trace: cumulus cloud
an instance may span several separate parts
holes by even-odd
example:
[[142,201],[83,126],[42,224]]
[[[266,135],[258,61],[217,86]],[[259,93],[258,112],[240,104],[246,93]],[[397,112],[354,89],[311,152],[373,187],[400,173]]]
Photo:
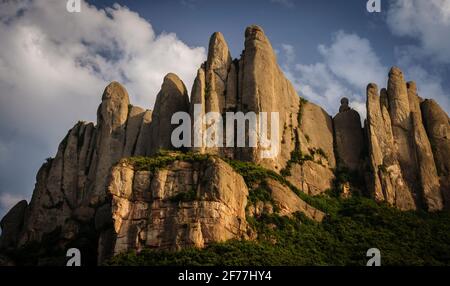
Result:
[[281,59],[283,68],[301,95],[314,102],[324,107],[329,113],[334,115],[338,111],[340,99],[344,97],[350,98],[352,107],[359,112],[364,117],[366,112],[365,109],[365,90],[368,83],[373,82],[383,86],[386,81],[387,67],[383,66],[367,39],[359,37],[358,35],[339,31],[332,37],[332,42],[329,46],[323,45],[319,45],[317,49],[322,58],[321,62],[307,65],[295,63],[295,52],[293,47],[287,44],[282,45],[282,55]]
[[[65,1],[54,0],[24,1],[0,1],[0,129],[2,133],[0,140],[0,190],[9,190],[29,195],[33,187],[34,175],[45,157],[53,156],[58,142],[78,119],[95,120],[96,109],[101,99],[101,93],[109,81],[116,80],[123,83],[129,91],[132,103],[151,109],[165,73],[173,72],[179,75],[189,88],[192,84],[197,68],[206,57],[204,47],[189,47],[172,33],[156,34],[150,23],[128,8],[116,4],[111,8],[99,9],[82,1],[82,13],[67,13]],[[5,191],[0,191],[5,198]]]
[[442,108],[449,113],[450,107],[449,93],[444,90],[441,76],[436,74],[430,73],[426,70],[420,65],[411,65],[407,67],[406,72],[410,79],[413,79],[418,85],[417,87],[419,95],[425,98],[432,98],[438,101]]
[[400,36],[407,36],[419,40],[420,54],[429,56],[433,59],[447,63],[450,63],[450,37],[448,36],[450,32],[450,1],[446,0],[429,0],[425,1],[419,0],[396,0],[391,2],[387,14],[387,23],[394,34]]
[[[324,107],[330,114],[334,114],[338,111],[340,98],[344,96],[350,98],[352,107],[360,113],[363,119],[366,113],[365,103],[366,97],[365,91],[368,83],[373,82],[380,87],[385,87],[387,82],[387,76],[390,66],[395,65],[399,66],[404,72],[406,79],[416,81],[419,93],[422,97],[435,99],[448,112],[450,108],[450,101],[449,96],[444,87],[443,75],[447,73],[442,65],[447,66],[442,61],[438,61],[439,57],[435,57],[435,61],[417,60],[418,56],[430,55],[423,47],[411,45],[394,47],[395,61],[387,66],[383,64],[368,39],[361,37],[356,34],[347,33],[339,30],[332,38],[331,45],[318,45],[317,49],[322,61],[309,65],[295,63],[295,50],[293,46],[286,44],[281,45],[279,53],[283,69],[301,95]],[[450,56],[450,49],[446,51]],[[442,52],[442,56],[446,53]]]
[[386,19],[388,26],[394,35],[409,38],[417,41],[417,43],[398,46],[394,49],[397,60],[397,64],[402,67],[409,78],[415,80],[418,84],[418,91],[424,97],[431,97],[437,100],[444,109],[450,111],[450,103],[449,96],[443,87],[445,75],[449,74],[448,65],[450,61],[450,15],[450,1],[446,0],[431,0],[427,1],[413,0],[396,0],[391,2],[388,10]]
[[368,39],[362,38],[355,34],[349,34],[342,31],[339,31],[334,37],[331,45],[328,47],[324,45],[319,45],[319,51],[328,65],[330,69],[336,76],[345,81],[357,89],[365,88],[369,82],[374,82],[379,84],[385,82],[385,76],[386,68],[381,64],[380,60],[373,50]]

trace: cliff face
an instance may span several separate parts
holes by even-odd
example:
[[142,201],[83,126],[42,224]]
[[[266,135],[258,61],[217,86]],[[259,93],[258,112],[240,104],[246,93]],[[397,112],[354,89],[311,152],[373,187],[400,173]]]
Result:
[[[373,84],[369,85],[367,91],[367,128],[371,170],[367,186],[379,201],[385,201],[403,210],[423,208],[429,211],[435,211],[443,209],[448,194],[447,177],[440,167],[438,174],[439,162],[447,155],[439,153],[448,148],[449,142],[445,133],[449,125],[448,117],[443,111],[428,112],[429,102],[422,99],[418,96],[415,82],[406,83],[400,70],[394,66],[389,73],[388,89],[382,89],[379,97],[377,87]],[[427,125],[435,116],[439,116],[439,128],[444,131],[440,136],[442,144],[438,146],[434,144],[433,127]],[[440,179],[439,173],[443,174]]]
[[[367,90],[367,119],[362,129],[359,114],[349,107],[349,102],[344,97],[338,114],[333,118],[320,107],[299,97],[278,66],[271,44],[259,26],[249,26],[245,32],[245,48],[240,59],[232,60],[224,37],[219,33],[214,33],[210,40],[208,59],[199,69],[189,98],[186,87],[176,75],[170,73],[165,77],[153,111],[130,105],[127,90],[116,81],[106,87],[97,114],[97,123],[78,122],[68,133],[60,144],[55,158],[48,160],[39,170],[33,195],[29,205],[24,201],[17,204],[0,222],[3,231],[0,241],[0,249],[10,252],[34,243],[47,243],[50,235],[61,250],[90,233],[89,247],[96,249],[92,254],[100,263],[110,256],[127,250],[144,248],[177,249],[189,246],[203,247],[211,243],[231,239],[253,239],[257,234],[248,224],[246,218],[274,212],[286,216],[298,211],[319,222],[326,214],[305,203],[295,192],[317,195],[336,188],[347,195],[360,192],[403,210],[423,209],[434,212],[450,206],[450,126],[448,116],[435,101],[420,99],[414,82],[406,83],[400,70],[392,67],[387,87],[379,92],[375,84],[369,84]],[[278,155],[272,158],[263,158],[260,153],[268,146],[246,147],[217,147],[203,146],[189,148],[194,155],[182,156],[177,153],[160,156],[159,149],[172,149],[171,136],[176,125],[171,124],[172,114],[179,111],[189,112],[193,124],[205,133],[225,112],[279,112],[279,133],[275,139],[279,146]],[[257,181],[247,178],[229,164],[229,160],[248,161],[264,167],[270,178]],[[271,195],[270,200],[248,199],[261,190]],[[215,111],[210,121],[196,121],[195,115],[201,115]],[[366,180],[356,180],[336,175],[343,172]],[[226,141],[213,131],[211,139]],[[235,124],[233,129],[242,128]]]
[[175,161],[163,169],[155,171],[137,170],[132,164],[125,162],[120,163],[112,168],[110,182],[106,189],[111,197],[111,210],[114,233],[117,234],[113,252],[115,254],[131,249],[140,249],[147,247],[165,249],[176,249],[189,246],[203,247],[209,243],[223,241],[234,238],[245,238],[247,229],[245,210],[247,203],[248,190],[242,177],[238,174],[227,164],[220,159],[212,158],[208,160],[195,162]]

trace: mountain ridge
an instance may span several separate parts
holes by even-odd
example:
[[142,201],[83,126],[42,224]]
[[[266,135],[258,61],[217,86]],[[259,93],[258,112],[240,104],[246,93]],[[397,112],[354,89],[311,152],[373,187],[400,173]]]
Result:
[[[400,68],[391,68],[386,89],[379,90],[375,83],[367,86],[367,118],[362,128],[359,114],[350,107],[347,99],[342,99],[339,113],[332,117],[319,106],[301,98],[279,67],[272,46],[261,27],[253,25],[245,30],[245,48],[240,58],[233,60],[223,35],[218,32],[211,36],[207,61],[199,68],[190,96],[183,82],[174,74],[168,74],[164,79],[153,111],[131,105],[127,90],[119,83],[113,82],[105,88],[97,114],[97,123],[78,122],[68,133],[59,146],[56,156],[43,164],[37,175],[35,189],[29,205],[23,201],[14,206],[1,221],[0,249],[11,251],[36,243],[55,240],[57,248],[63,249],[86,236],[90,240],[80,244],[92,252],[90,260],[102,263],[112,256],[131,250],[140,250],[147,247],[158,249],[178,249],[193,246],[201,248],[213,243],[233,239],[254,240],[257,234],[246,218],[275,213],[286,217],[300,211],[311,219],[320,221],[327,215],[301,198],[302,194],[313,196],[324,195],[333,188],[343,197],[363,195],[405,211],[418,209],[434,212],[450,208],[450,122],[448,116],[435,101],[419,98],[415,82],[406,82]],[[160,151],[173,149],[170,136],[176,127],[171,122],[171,115],[181,110],[193,116],[193,104],[201,104],[203,113],[214,112],[222,114],[228,111],[279,112],[282,131],[279,137],[280,152],[275,158],[262,158],[259,151],[263,148],[240,148],[194,147],[180,154]],[[230,166],[233,161],[253,163],[262,168],[245,167],[258,179],[252,180]],[[138,158],[155,158],[145,169],[135,170],[135,165],[146,161]],[[257,177],[263,173],[267,178]]]

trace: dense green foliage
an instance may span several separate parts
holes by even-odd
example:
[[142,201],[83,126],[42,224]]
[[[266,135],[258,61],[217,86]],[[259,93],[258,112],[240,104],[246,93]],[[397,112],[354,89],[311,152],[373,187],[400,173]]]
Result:
[[[270,190],[266,186],[267,179],[274,179],[287,186],[307,203],[327,213],[327,216],[321,224],[310,220],[300,213],[291,218],[281,217],[275,214],[247,218],[248,222],[259,235],[255,241],[231,241],[213,244],[204,249],[189,248],[178,251],[165,251],[146,249],[138,253],[132,252],[119,255],[107,262],[108,265],[188,265],[192,266],[203,265],[257,266],[262,265],[365,265],[367,260],[366,253],[369,248],[378,248],[381,252],[382,265],[450,265],[450,213],[446,212],[435,213],[417,212],[403,212],[355,194],[351,199],[340,198],[338,192],[332,190],[320,196],[309,196],[297,189],[282,176],[253,163],[223,159],[242,175],[249,188],[249,202],[253,204],[260,201],[273,203]],[[196,162],[206,160],[212,156],[192,153],[170,152],[162,152],[151,158],[138,157],[126,159],[137,168],[153,171],[164,167],[177,160]],[[335,187],[345,181],[358,186],[358,176],[344,169],[336,169]],[[196,194],[193,190],[171,199],[175,201],[190,201],[196,199]]]
[[173,162],[177,161],[196,162],[203,161],[207,160],[210,156],[206,154],[202,154],[189,152],[185,153],[180,152],[160,150],[155,156],[149,157],[132,157],[125,159],[125,160],[133,165],[138,170],[143,170],[154,171],[158,169],[163,168]]
[[379,205],[371,200],[359,197],[346,200],[331,198],[338,207],[337,213],[330,215],[321,223],[316,223],[299,214],[292,218],[280,217],[276,215],[265,216],[248,220],[259,233],[257,241],[232,241],[214,244],[202,250],[192,248],[179,251],[167,251],[145,250],[138,254],[133,252],[116,256],[107,263],[113,265],[228,265],[232,266],[287,265],[365,265],[367,260],[366,253],[369,248],[378,247],[381,252],[382,265],[450,265],[450,213],[429,214],[420,212],[402,212],[384,205]]
[[175,195],[169,199],[172,202],[189,202],[193,201],[197,199],[197,193],[195,189],[190,189],[189,191],[185,192],[181,192]]

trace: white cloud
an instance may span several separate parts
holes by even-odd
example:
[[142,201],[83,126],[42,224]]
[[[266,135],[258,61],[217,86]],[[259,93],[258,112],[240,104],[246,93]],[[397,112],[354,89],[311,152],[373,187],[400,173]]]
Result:
[[[285,62],[285,64],[289,65],[294,63],[296,57],[295,53],[295,49],[292,45],[286,44],[281,44],[282,51]],[[280,52],[278,51],[277,51],[278,53]]]
[[445,92],[442,84],[442,80],[440,76],[431,74],[425,70],[422,66],[418,65],[412,65],[407,68],[406,72],[409,77],[415,81],[419,85],[417,87],[419,95],[425,98],[432,98],[438,101],[442,108],[448,112],[450,109],[450,102],[448,93]]
[[450,102],[448,93],[445,92],[443,75],[449,74],[448,65],[450,61],[450,0],[430,0],[426,1],[414,0],[394,0],[390,5],[387,14],[387,23],[392,33],[398,36],[407,37],[417,41],[418,43],[399,46],[395,47],[395,55],[397,59],[397,63],[404,71],[408,78],[416,81],[418,85],[418,90],[421,96],[436,99],[443,108],[448,112],[450,111]]
[[348,34],[340,30],[334,37],[332,44],[328,47],[324,45],[319,45],[319,51],[332,72],[337,76],[350,84],[355,88],[360,89],[364,89],[370,81],[379,84],[385,82],[385,75],[386,69],[381,63],[378,57],[373,50],[368,39],[362,38],[355,34]]
[[338,111],[340,104],[340,98],[345,97],[350,98],[352,107],[360,113],[363,118],[366,114],[365,105],[366,96],[365,92],[367,84],[371,82],[375,82],[379,85],[384,85],[388,69],[382,65],[379,59],[373,50],[368,40],[355,34],[350,34],[343,31],[339,31],[333,37],[332,42],[329,46],[323,45],[318,45],[318,51],[322,57],[322,61],[310,65],[295,64],[295,52],[293,47],[286,44],[282,45],[282,66],[288,77],[293,83],[301,95],[325,108],[330,114],[334,115]]
[[[385,66],[371,46],[370,41],[355,34],[350,34],[340,30],[333,37],[330,45],[318,45],[318,51],[322,58],[320,62],[308,65],[300,64],[295,64],[295,48],[287,44],[281,45],[280,56],[282,67],[288,77],[293,83],[301,95],[323,107],[333,116],[338,110],[340,97],[348,97],[353,108],[359,112],[363,119],[366,114],[365,102],[366,98],[366,87],[368,83],[375,82],[380,88],[386,86],[388,73],[390,66]],[[416,81],[419,94],[425,98],[434,98],[448,112],[450,108],[450,100],[443,87],[443,80],[438,67],[426,67],[414,58],[423,52],[422,48],[415,46],[395,47],[396,62],[390,64],[399,66],[404,72],[406,79]]]
[[[59,142],[78,119],[95,120],[97,107],[100,102],[103,89],[111,81],[116,80],[123,83],[129,91],[132,103],[147,108],[152,108],[157,93],[161,86],[164,75],[170,72],[177,73],[190,89],[198,67],[206,57],[204,47],[189,47],[172,33],[155,34],[151,24],[127,8],[116,4],[111,8],[103,10],[87,4],[83,1],[81,13],[67,13],[66,8],[66,1],[54,0],[19,1],[0,1],[0,129],[2,133],[0,140],[0,146],[7,146],[8,158],[2,157],[0,167],[0,189],[8,189],[30,194],[33,187],[34,175],[38,167],[45,158],[53,155]],[[2,147],[0,152],[4,153],[6,149]]]
[[418,40],[422,54],[429,56],[434,60],[443,62],[450,63],[450,1],[446,0],[395,0],[390,3],[387,15],[387,23],[394,34],[400,36],[407,36]]

